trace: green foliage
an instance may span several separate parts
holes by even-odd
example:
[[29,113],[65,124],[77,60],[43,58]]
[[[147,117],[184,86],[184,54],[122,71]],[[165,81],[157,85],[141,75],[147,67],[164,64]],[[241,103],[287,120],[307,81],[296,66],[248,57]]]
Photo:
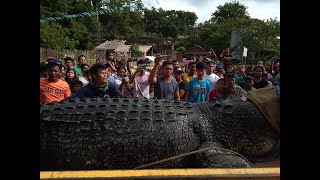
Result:
[[187,51],[185,50],[187,49],[183,46],[181,46],[177,48],[176,51],[183,52]]
[[40,47],[56,49],[58,50],[65,49],[74,49],[76,44],[78,42],[70,38],[70,33],[68,29],[66,29],[62,28],[62,26],[56,23],[50,23],[48,24],[41,24],[40,27]]
[[[112,13],[93,16],[86,16],[77,18],[60,20],[55,22],[41,23],[40,30],[40,46],[45,48],[62,49],[78,49],[80,50],[91,49],[107,40],[118,39],[127,40],[134,43],[141,37],[149,37],[162,38],[173,37],[176,48],[182,51],[183,46],[186,50],[196,44],[208,49],[213,48],[217,53],[223,49],[230,46],[231,32],[235,30],[239,32],[241,39],[238,45],[235,49],[242,49],[244,46],[248,48],[248,56],[252,59],[270,56],[280,56],[280,40],[276,38],[280,36],[280,22],[276,19],[271,19],[264,21],[249,17],[246,6],[238,2],[229,2],[222,5],[218,6],[216,11],[212,13],[211,19],[196,26],[197,15],[192,12],[170,10],[168,11],[158,8],[145,9],[141,0],[93,0],[91,6],[91,0],[40,0],[40,17],[43,18],[55,16],[61,16],[91,11],[98,11],[104,9],[110,9]],[[139,57],[138,49],[134,46],[133,52]],[[188,37],[181,40],[177,40],[178,36]]]
[[138,57],[142,55],[142,53],[139,49],[139,45],[135,44],[132,44],[130,48],[131,56],[132,57]]
[[212,14],[212,22],[222,22],[229,19],[240,18],[249,18],[248,12],[247,11],[247,7],[242,4],[239,2],[233,1],[235,2],[225,3],[223,6],[221,5],[218,6],[216,11],[213,13]]

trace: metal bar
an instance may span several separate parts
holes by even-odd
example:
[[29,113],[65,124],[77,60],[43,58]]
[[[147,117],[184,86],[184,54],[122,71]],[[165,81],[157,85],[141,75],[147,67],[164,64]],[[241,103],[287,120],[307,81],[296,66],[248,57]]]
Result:
[[147,170],[107,170],[85,171],[40,171],[40,179],[93,179],[91,178],[100,179],[107,179],[122,178],[126,179],[143,178],[203,178],[207,177],[214,178],[280,178],[280,168],[240,168],[236,169],[169,169]]

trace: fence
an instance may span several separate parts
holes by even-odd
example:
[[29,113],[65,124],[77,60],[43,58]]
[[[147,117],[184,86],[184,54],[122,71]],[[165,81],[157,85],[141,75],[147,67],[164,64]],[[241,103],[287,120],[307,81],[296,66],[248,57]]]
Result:
[[86,56],[86,58],[87,62],[90,66],[94,64],[96,60],[96,53],[95,51],[85,50],[58,50],[50,49],[40,48],[40,62],[45,62],[48,56],[53,56],[55,59],[64,61],[62,60],[67,56],[72,58],[77,59],[78,56],[82,55]]

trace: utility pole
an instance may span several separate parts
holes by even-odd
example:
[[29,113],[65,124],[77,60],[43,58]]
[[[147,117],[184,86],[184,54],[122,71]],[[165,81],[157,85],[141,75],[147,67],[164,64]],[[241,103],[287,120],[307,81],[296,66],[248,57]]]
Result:
[[98,40],[99,45],[101,42],[100,35],[100,31],[99,16],[98,11],[99,1],[96,1],[95,5],[96,9],[96,16],[97,26]]

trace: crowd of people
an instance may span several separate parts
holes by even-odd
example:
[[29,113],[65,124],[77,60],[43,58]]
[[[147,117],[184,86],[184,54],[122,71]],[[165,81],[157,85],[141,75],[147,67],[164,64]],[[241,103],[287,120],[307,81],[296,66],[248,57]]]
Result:
[[114,57],[112,52],[106,52],[106,62],[98,61],[90,67],[86,62],[86,56],[80,55],[76,60],[70,57],[64,58],[64,62],[51,57],[47,58],[46,62],[40,63],[40,103],[46,103],[58,102],[70,98],[99,97],[111,97],[153,99],[182,100],[188,102],[194,103],[212,100],[220,100],[242,96],[248,92],[261,88],[274,86],[280,83],[280,59],[272,59],[264,62],[260,61],[253,65],[233,64],[231,51],[227,48],[218,56],[211,49],[207,57],[189,57],[189,59],[184,59],[180,62],[176,60],[164,60],[160,54],[156,56],[154,61],[146,58],[136,61],[137,66],[132,66],[134,59],[123,60],[117,61]]

